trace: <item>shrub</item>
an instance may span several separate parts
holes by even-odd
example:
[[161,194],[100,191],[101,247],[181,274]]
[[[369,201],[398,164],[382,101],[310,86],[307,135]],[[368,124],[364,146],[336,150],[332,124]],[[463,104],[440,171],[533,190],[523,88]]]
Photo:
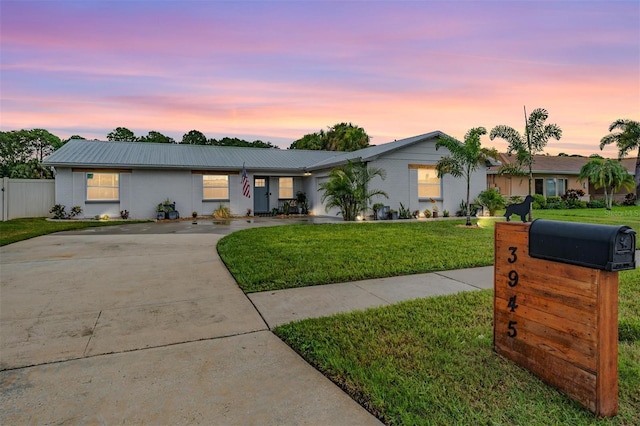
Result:
[[606,207],[606,203],[605,200],[592,200],[586,203],[588,208],[604,208]]
[[586,194],[582,189],[568,189],[561,197],[562,201],[566,204],[568,209],[577,208],[585,208],[587,204],[579,199]]
[[547,201],[545,197],[543,195],[539,194],[534,194],[533,197],[534,200],[532,204],[533,205],[533,209],[545,209],[546,207]]
[[519,204],[523,202],[524,200],[525,199],[521,196],[520,195],[516,195],[509,197],[506,201],[506,206],[513,204]]
[[128,219],[129,215],[129,211],[125,209],[125,210],[120,211],[120,215],[121,219],[125,220]]
[[66,211],[65,212],[66,207],[65,206],[60,204],[57,204],[53,206],[49,212],[53,214],[53,218],[56,219],[65,219],[68,217]]
[[[481,192],[478,196],[477,201],[489,210],[490,216],[494,216],[496,210],[503,208],[506,204],[505,199],[495,188],[491,188]],[[466,213],[466,208],[463,212],[464,216]]]
[[69,217],[75,217],[81,214],[83,210],[82,209],[80,206],[73,206],[70,212]]
[[625,197],[625,198],[622,204],[625,206],[633,206],[636,204],[637,200],[637,198],[635,194],[633,193],[628,193]]
[[227,219],[231,217],[231,213],[229,207],[220,204],[218,208],[212,212],[214,213],[212,214],[215,219]]
[[400,202],[400,207],[398,215],[399,219],[409,219],[412,217],[411,214],[410,210],[404,207],[405,206],[401,203]]
[[444,210],[443,213],[443,217],[448,217],[450,216],[450,212],[448,210]]
[[547,209],[565,209],[569,208],[566,202],[561,201],[557,201],[551,202],[548,200],[547,201]]
[[548,196],[546,199],[547,205],[550,204],[556,204],[562,202],[562,201],[561,197],[557,196]]

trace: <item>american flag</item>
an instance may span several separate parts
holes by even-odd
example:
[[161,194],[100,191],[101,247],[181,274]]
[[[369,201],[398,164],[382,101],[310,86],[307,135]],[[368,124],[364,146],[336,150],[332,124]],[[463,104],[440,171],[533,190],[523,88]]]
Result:
[[250,185],[246,171],[245,165],[243,162],[242,177],[242,191],[244,196],[248,198],[250,198]]

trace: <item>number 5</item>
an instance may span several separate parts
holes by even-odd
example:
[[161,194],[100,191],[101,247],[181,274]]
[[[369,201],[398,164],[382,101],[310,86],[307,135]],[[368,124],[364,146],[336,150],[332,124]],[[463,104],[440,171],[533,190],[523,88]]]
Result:
[[509,321],[507,335],[512,338],[516,337],[517,333],[515,326],[518,323],[515,321]]

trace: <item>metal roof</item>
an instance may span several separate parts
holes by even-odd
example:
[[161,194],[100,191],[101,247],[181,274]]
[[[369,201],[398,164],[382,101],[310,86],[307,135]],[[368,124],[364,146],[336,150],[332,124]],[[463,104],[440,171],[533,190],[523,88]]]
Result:
[[246,169],[257,170],[278,170],[301,171],[307,166],[341,154],[336,152],[303,150],[286,150],[262,148],[212,146],[132,142],[71,140],[44,160],[45,165],[60,167],[103,167],[107,168],[118,167],[220,170],[241,169],[244,162]]
[[345,163],[349,160],[373,161],[380,156],[426,140],[437,138],[445,134],[439,131],[428,133],[351,152],[345,152],[310,150],[288,150],[242,147],[209,146],[134,142],[71,140],[43,161],[47,166],[64,167],[147,168],[217,170],[242,169],[243,163],[248,170],[281,171],[298,172],[331,168]]

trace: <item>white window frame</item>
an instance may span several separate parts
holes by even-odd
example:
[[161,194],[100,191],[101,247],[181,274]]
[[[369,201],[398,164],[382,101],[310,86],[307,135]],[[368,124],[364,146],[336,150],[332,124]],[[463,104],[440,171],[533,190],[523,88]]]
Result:
[[[119,197],[120,173],[116,172],[86,172],[86,202],[119,202]],[[105,197],[94,193],[98,192],[102,189],[113,191],[115,190],[116,197]],[[107,175],[115,176],[115,186],[111,181],[109,185],[100,181],[102,176],[106,176]]]
[[[294,199],[294,177],[280,177],[279,180],[279,196],[278,194],[279,199]],[[291,184],[291,185],[284,186],[283,183],[285,182],[289,183],[289,179]]]
[[[437,172],[435,166],[422,166],[417,169],[417,183],[418,199],[442,199],[442,184],[441,179],[437,177]],[[426,174],[432,175],[431,180],[435,179],[438,182],[430,182],[422,176]],[[437,194],[426,194],[421,191],[424,190],[432,190],[437,189]]]
[[[213,200],[229,200],[229,175],[207,174],[203,174],[203,180],[202,178],[203,186],[203,191],[202,195],[204,201]],[[221,196],[214,196],[216,195],[211,193],[214,193],[218,191],[222,191]],[[224,181],[224,184],[220,183]]]

